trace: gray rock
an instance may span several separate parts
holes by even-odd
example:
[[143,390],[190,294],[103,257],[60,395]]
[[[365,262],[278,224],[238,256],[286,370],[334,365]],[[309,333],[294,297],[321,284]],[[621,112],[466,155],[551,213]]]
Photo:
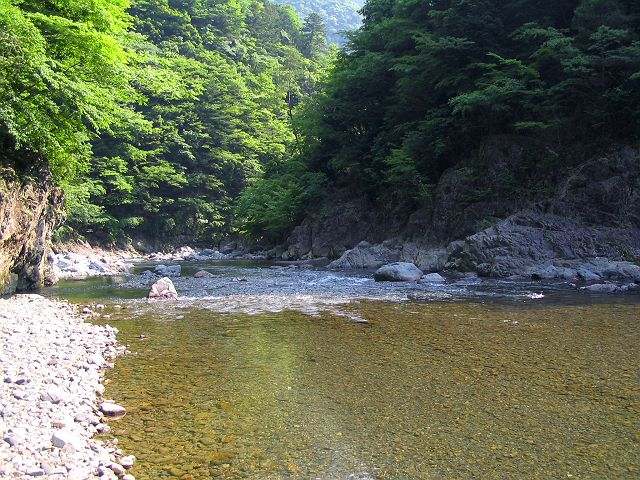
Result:
[[152,285],[148,297],[149,299],[160,300],[173,299],[177,299],[178,295],[174,285],[172,281],[168,277],[164,277],[159,280]]
[[378,268],[390,262],[397,261],[400,255],[398,251],[394,251],[383,245],[372,245],[367,242],[360,242],[357,246],[352,249],[348,250],[339,258],[328,265],[328,268],[332,270],[343,270],[373,268]]
[[598,284],[590,285],[586,287],[583,287],[584,290],[595,293],[610,293],[621,292],[625,290],[617,285],[609,283],[606,284]]
[[163,276],[170,277],[179,277],[181,274],[181,265],[157,265],[154,269],[155,273]]
[[124,466],[118,463],[114,462],[112,462],[109,466],[110,470],[119,477],[121,477],[126,474],[126,472]]
[[404,262],[409,262],[414,264],[424,272],[427,273],[436,272],[441,270],[445,267],[448,256],[448,251],[444,248],[439,248],[421,247],[413,243],[408,243],[403,245],[400,260]]
[[397,262],[386,265],[380,268],[375,272],[374,277],[376,281],[386,281],[403,282],[418,281],[424,273],[413,264],[405,262]]
[[446,279],[441,275],[437,273],[432,273],[430,274],[425,275],[420,279],[420,283],[442,283],[446,282]]

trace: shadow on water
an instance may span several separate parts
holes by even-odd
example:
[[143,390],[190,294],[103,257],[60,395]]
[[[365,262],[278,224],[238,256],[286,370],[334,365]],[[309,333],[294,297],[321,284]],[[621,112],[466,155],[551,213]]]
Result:
[[[324,307],[312,316],[293,310],[249,315],[239,310],[223,313],[211,304],[190,299],[174,305],[125,300],[143,293],[120,288],[117,279],[63,284],[53,294],[79,301],[102,300],[111,324],[120,329],[119,341],[129,345],[132,353],[120,359],[108,376],[107,395],[126,405],[129,414],[111,425],[122,449],[139,457],[133,472],[138,479],[261,479],[636,478],[640,473],[640,394],[638,371],[640,364],[640,307],[636,297],[584,297],[553,286],[542,300],[519,295],[531,287],[514,288],[515,296],[496,295],[422,303],[360,299],[343,307],[370,323],[361,326]],[[295,279],[306,294],[315,274],[262,269],[255,276],[276,286]],[[253,274],[246,268],[247,284],[224,287],[236,297],[263,295],[260,285],[251,286]],[[328,291],[319,282],[319,294],[345,295],[342,286]],[[218,277],[209,287],[214,290],[228,284]],[[407,295],[401,287],[393,287],[392,294]],[[294,292],[283,286],[282,295]],[[116,300],[124,309],[112,308]]]

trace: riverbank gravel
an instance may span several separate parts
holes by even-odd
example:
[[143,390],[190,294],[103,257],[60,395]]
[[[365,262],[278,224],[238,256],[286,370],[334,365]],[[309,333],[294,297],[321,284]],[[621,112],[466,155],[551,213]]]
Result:
[[[104,441],[93,438],[94,434],[110,430],[99,407],[104,389],[102,382],[103,372],[117,356],[124,353],[124,348],[117,344],[115,328],[87,323],[76,312],[74,307],[36,295],[17,295],[0,301],[0,478],[19,479],[37,477],[49,479],[85,480],[99,477],[103,479],[132,478],[118,460],[124,456],[113,441]],[[126,457],[127,468],[131,466],[131,457]]]

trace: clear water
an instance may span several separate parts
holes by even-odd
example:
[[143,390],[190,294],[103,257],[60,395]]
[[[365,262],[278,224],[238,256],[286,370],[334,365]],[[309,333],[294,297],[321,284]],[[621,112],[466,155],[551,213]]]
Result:
[[[638,478],[640,474],[640,304],[635,297],[596,297],[577,294],[553,285],[544,287],[545,298],[532,300],[528,294],[540,290],[540,286],[494,284],[418,287],[449,294],[445,301],[418,303],[405,301],[409,285],[383,286],[376,299],[375,284],[339,279],[323,280],[333,273],[210,265],[217,277],[211,280],[181,279],[175,285],[185,297],[177,302],[148,304],[140,299],[146,290],[121,289],[119,279],[64,283],[49,293],[74,300],[107,303],[104,320],[120,328],[120,341],[129,345],[133,353],[120,359],[109,375],[106,395],[127,406],[128,415],[110,424],[123,449],[139,458],[133,472],[137,479],[281,479]],[[295,302],[281,302],[288,296],[302,296]],[[353,323],[352,318],[366,319],[368,324]],[[248,277],[246,282],[236,282],[238,275]],[[268,308],[255,309],[263,299]],[[224,309],[225,297],[233,307]]]

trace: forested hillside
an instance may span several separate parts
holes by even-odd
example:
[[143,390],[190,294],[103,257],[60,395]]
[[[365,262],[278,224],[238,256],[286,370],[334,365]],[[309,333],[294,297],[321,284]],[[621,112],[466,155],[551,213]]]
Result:
[[[320,196],[324,201],[310,203],[305,213],[317,215],[321,209],[344,197],[366,199],[368,212],[373,209],[402,224],[412,212],[433,210],[434,195],[444,173],[452,167],[464,167],[469,180],[478,179],[465,199],[497,199],[487,180],[486,141],[503,137],[502,149],[529,144],[532,154],[514,170],[501,169],[497,181],[503,198],[537,199],[552,191],[555,182],[580,162],[615,145],[636,145],[640,137],[640,3],[633,0],[499,1],[403,1],[369,0],[364,8],[364,26],[353,35],[323,89],[301,119],[305,135],[303,161],[307,172],[326,177],[326,193]],[[306,190],[298,179],[288,184],[275,177],[270,183],[293,191]],[[267,216],[256,217],[257,231],[277,225],[263,224]]]
[[326,57],[326,42],[322,24],[302,22],[292,8],[261,1],[99,0],[89,2],[69,0],[50,2],[4,0],[0,6],[0,104],[0,122],[3,160],[27,164],[37,157],[47,161],[66,194],[68,218],[65,228],[111,240],[131,236],[144,236],[160,240],[184,237],[190,241],[211,240],[231,231],[234,198],[254,179],[283,161],[296,136],[289,119],[298,105],[313,92]]
[[277,3],[290,5],[293,6],[300,15],[305,18],[311,14],[315,14],[319,15],[326,25],[327,34],[329,41],[340,44],[344,44],[346,39],[344,32],[355,30],[360,26],[362,19],[359,13],[364,4],[364,0],[277,0]]
[[[138,237],[159,241],[212,243],[230,235],[244,234],[265,244],[281,242],[305,216],[324,214],[350,198],[364,201],[366,213],[377,212],[401,225],[415,212],[434,210],[434,197],[446,173],[455,167],[467,176],[466,198],[502,198],[537,199],[554,188],[554,181],[588,157],[617,145],[637,145],[640,133],[640,4],[632,0],[389,1],[371,0],[363,8],[364,22],[338,55],[327,45],[322,18],[315,14],[302,21],[292,8],[261,0],[54,0],[5,0],[0,3],[0,138],[3,166],[26,172],[29,165],[48,165],[66,194],[67,221],[59,234],[72,230],[108,241]],[[481,181],[490,174],[484,151],[501,137],[503,150],[518,145],[532,152],[515,169],[501,169],[492,187]],[[476,212],[481,220],[508,211]]]

